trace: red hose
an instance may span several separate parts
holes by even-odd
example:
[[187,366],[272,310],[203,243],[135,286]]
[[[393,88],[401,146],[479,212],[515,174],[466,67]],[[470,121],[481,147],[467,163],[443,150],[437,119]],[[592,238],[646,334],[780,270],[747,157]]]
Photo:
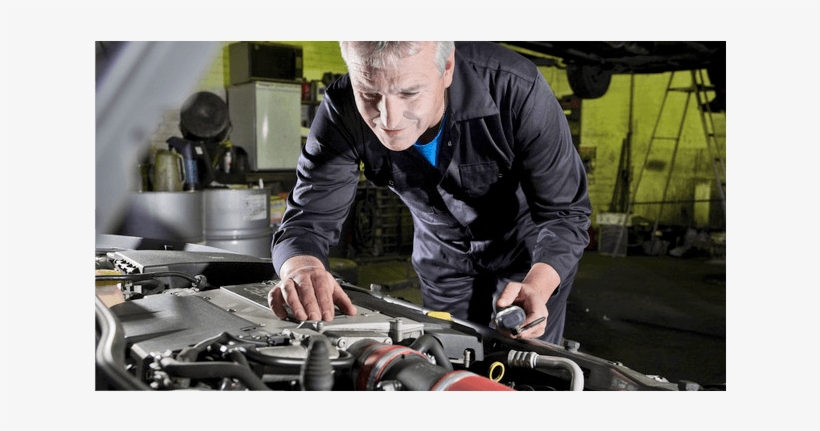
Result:
[[485,377],[466,371],[453,371],[445,376],[430,389],[433,391],[514,391],[514,389]]
[[361,365],[356,381],[356,390],[373,390],[375,386],[380,380],[384,373],[395,360],[402,358],[406,355],[413,355],[422,357],[426,362],[427,358],[419,352],[400,345],[389,345],[378,343],[374,343],[366,348],[359,356],[359,360]]
[[369,340],[363,340],[353,345],[348,351],[357,357],[354,369],[354,385],[356,390],[365,391],[376,390],[382,380],[395,380],[400,382],[404,390],[443,391],[514,391],[507,386],[465,370],[452,371],[442,366],[431,363],[429,359],[419,351],[400,345],[388,345]]

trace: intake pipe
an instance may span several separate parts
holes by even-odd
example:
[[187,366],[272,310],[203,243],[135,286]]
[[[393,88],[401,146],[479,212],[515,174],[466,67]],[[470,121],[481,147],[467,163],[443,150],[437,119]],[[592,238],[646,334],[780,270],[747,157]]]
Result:
[[361,340],[351,346],[348,350],[356,359],[353,368],[354,389],[362,391],[387,390],[433,391],[513,391],[510,387],[462,369],[455,371],[432,363],[422,352],[400,345],[390,345],[371,340]]

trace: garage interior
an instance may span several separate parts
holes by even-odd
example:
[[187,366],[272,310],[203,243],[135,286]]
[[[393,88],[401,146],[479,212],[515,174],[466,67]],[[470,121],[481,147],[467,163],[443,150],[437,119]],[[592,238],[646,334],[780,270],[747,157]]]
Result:
[[[671,382],[688,381],[723,390],[727,382],[726,329],[726,135],[725,82],[716,86],[714,69],[689,69],[679,61],[676,70],[614,68],[605,73],[605,88],[578,96],[577,64],[543,49],[549,42],[499,42],[534,60],[564,108],[576,148],[585,164],[593,210],[590,237],[569,301],[565,338],[585,352]],[[98,233],[201,244],[269,259],[270,235],[280,221],[288,192],[295,182],[295,161],[325,87],[346,71],[337,42],[220,42],[206,48],[211,54],[184,101],[163,111],[159,123],[140,139],[131,174],[99,172],[97,185]],[[412,222],[401,202],[389,191],[362,182],[340,242],[331,252],[331,269],[350,283],[420,304],[417,280],[408,259],[412,246]],[[260,196],[265,217],[262,223],[239,223],[243,235],[225,237],[217,220],[230,219],[229,209],[219,201],[218,191],[227,188]],[[117,56],[128,44],[97,42],[97,70]],[[199,176],[169,179],[166,159],[179,160]],[[651,44],[621,43],[619,47],[639,54]],[[296,57],[300,60],[280,69],[269,65]],[[120,185],[98,182],[116,175],[123,177]],[[282,133],[260,134],[261,122]],[[129,196],[116,208],[110,196]],[[675,54],[668,45],[663,54]]]

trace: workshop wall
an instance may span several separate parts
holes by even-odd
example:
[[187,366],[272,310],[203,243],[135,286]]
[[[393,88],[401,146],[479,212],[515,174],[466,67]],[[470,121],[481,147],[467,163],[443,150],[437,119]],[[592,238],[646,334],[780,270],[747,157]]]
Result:
[[336,74],[343,74],[347,73],[347,68],[341,56],[341,52],[338,41],[289,41],[284,43],[302,46],[303,52],[304,76],[307,81],[322,80],[324,73],[329,72]]
[[[324,73],[329,72],[341,74],[346,73],[346,67],[342,59],[338,41],[276,41],[280,43],[302,46],[303,50],[304,76],[307,80],[321,80]],[[206,91],[214,93],[227,100],[225,83],[229,81],[229,65],[228,46],[235,41],[220,42],[210,65],[191,92]],[[161,123],[148,139],[149,146],[155,148],[167,148],[166,140],[172,136],[181,136],[179,129],[179,123],[180,107],[174,107],[163,113],[163,118]]]
[[[616,188],[622,149],[629,132],[630,92],[634,94],[632,109],[630,181],[630,195],[636,203],[631,211],[633,215],[666,224],[682,226],[722,226],[725,222],[720,204],[713,200],[717,198],[714,169],[699,115],[696,98],[693,94],[687,108],[677,153],[671,140],[652,140],[653,132],[656,137],[674,137],[678,133],[688,93],[674,92],[669,94],[662,119],[657,118],[671,73],[634,75],[634,82],[629,75],[614,75],[608,93],[598,99],[582,100],[579,150],[587,162],[590,198],[593,205],[593,225],[597,226],[596,215],[610,212]],[[347,73],[337,41],[280,41],[303,47],[304,77],[308,80],[321,80],[324,72]],[[226,47],[233,42],[224,42],[195,91],[211,91],[224,98],[229,67]],[[573,95],[564,69],[556,67],[539,67],[558,98]],[[161,143],[178,127],[178,110],[166,113],[164,122],[156,135]],[[691,84],[689,72],[676,72],[672,87],[686,87]],[[714,114],[716,134],[725,136],[725,114]],[[725,148],[719,156],[725,159]],[[633,195],[637,183],[637,194]]]
[[[634,75],[634,82],[629,75],[614,75],[608,92],[602,98],[582,101],[582,146],[596,148],[595,171],[591,173],[590,196],[596,213],[609,212],[617,179],[622,146],[629,133],[630,94],[633,83],[630,196],[634,198],[633,215],[653,220],[659,217],[659,223],[681,226],[720,226],[725,223],[720,202],[707,202],[718,198],[714,168],[699,112],[696,94],[677,91],[668,93],[662,117],[659,116],[667,84],[672,76],[672,88],[683,88],[691,85],[690,72]],[[725,143],[725,113],[713,114],[716,135]],[[674,139],[657,139],[675,137],[680,127],[680,138],[676,155]],[[720,156],[725,160],[725,144]]]
[[[303,50],[303,75],[306,80],[321,80],[324,73],[329,72],[340,74],[346,73],[346,67],[342,59],[338,41],[276,41],[284,44],[301,46]],[[196,91],[211,91],[225,98],[225,83],[229,81],[229,63],[228,46],[235,42],[221,42],[209,69],[203,74]]]
[[[725,227],[725,218],[717,189],[715,172],[699,112],[696,94],[678,91],[669,92],[661,117],[661,110],[668,83],[673,88],[686,88],[692,84],[690,71],[670,73],[640,74],[633,77],[629,75],[614,75],[607,93],[602,98],[581,100],[581,128],[579,148],[588,170],[589,193],[593,208],[592,222],[597,228],[596,215],[612,212],[611,204],[618,202],[615,195],[623,146],[631,130],[631,151],[627,170],[631,173],[628,193],[634,205],[630,214],[667,225],[705,227]],[[565,70],[557,67],[538,67],[559,99],[572,95]],[[725,140],[726,128],[725,113],[713,113],[714,129],[721,148],[719,157],[726,159]],[[677,137],[680,129],[680,137],[677,152],[673,140],[657,138]],[[630,98],[632,111],[632,126],[630,131]],[[708,101],[715,95],[710,91]]]

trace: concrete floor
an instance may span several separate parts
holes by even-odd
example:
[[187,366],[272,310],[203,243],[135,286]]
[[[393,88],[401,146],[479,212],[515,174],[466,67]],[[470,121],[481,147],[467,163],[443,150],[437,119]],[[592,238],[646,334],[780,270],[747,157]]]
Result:
[[[679,258],[668,256],[638,256],[616,257],[588,250],[583,257],[568,304],[565,338],[579,342],[581,352],[619,363],[644,374],[661,376],[672,382],[687,380],[704,385],[722,385],[726,383],[726,265],[705,257]],[[357,261],[358,286],[369,288],[371,283],[382,285],[382,290],[392,296],[420,304],[421,296],[414,273],[407,260],[397,258],[379,261]]]
[[580,350],[605,359],[621,362],[628,367],[646,374],[663,376],[672,382],[688,380],[707,385],[726,383],[726,279],[725,264],[714,264],[707,258],[677,258],[669,256],[644,256],[612,257],[588,251],[584,256],[568,303],[567,322],[565,337],[582,343]]

